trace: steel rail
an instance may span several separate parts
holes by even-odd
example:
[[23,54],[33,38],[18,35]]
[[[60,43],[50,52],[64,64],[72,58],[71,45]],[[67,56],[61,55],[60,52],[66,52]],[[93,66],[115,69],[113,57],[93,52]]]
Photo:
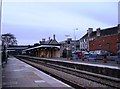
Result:
[[116,78],[113,79],[113,78],[106,76],[98,74],[92,73],[85,71],[75,69],[62,66],[53,64],[52,63],[48,63],[47,61],[47,64],[45,60],[45,62],[31,59],[27,59],[28,62],[28,60],[36,63],[47,67],[50,68],[60,71],[73,75],[79,77],[92,81],[98,83],[105,85],[109,87],[115,88],[119,88],[120,86],[119,84],[120,80]]

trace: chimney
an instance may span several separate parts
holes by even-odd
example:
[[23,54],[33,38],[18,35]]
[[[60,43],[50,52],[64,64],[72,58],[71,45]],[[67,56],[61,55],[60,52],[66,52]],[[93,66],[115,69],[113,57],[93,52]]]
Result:
[[90,35],[93,31],[93,28],[88,28],[87,33],[88,33],[88,37],[90,37]]
[[49,39],[50,41],[50,36]]
[[40,45],[42,42],[43,41],[39,41]]
[[53,40],[55,40],[55,33],[53,36]]
[[42,42],[45,42],[45,38],[44,39],[43,37]]
[[96,36],[99,37],[100,35],[100,28],[97,28],[96,31]]

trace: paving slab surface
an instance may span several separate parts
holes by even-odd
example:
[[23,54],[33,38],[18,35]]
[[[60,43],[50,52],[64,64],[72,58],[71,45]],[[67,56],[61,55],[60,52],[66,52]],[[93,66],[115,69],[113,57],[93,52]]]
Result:
[[8,63],[3,65],[5,66],[2,69],[2,85],[3,89],[5,87],[63,87],[67,89],[68,89],[72,88],[68,85],[48,75],[29,65],[21,61],[16,58],[12,57],[9,57],[8,59]]

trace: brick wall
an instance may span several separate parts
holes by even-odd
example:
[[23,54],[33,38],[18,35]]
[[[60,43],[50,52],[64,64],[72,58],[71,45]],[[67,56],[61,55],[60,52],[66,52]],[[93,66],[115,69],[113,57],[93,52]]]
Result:
[[102,50],[106,50],[107,48],[106,49],[106,44],[109,43],[110,45],[110,51],[114,52],[115,54],[117,51],[117,42],[120,42],[120,34],[118,35],[108,36],[104,37],[100,37],[93,40],[89,42],[90,47],[90,51],[93,50],[98,50],[98,47],[100,43],[102,46]]

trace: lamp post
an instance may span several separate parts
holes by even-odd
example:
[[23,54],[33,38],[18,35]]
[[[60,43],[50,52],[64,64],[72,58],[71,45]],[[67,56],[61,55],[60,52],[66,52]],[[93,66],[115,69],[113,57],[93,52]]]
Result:
[[69,48],[68,43],[68,37],[71,35],[65,35],[65,36],[67,39],[67,60],[68,58],[68,46]]
[[74,40],[74,46],[76,52],[76,37],[75,30],[78,30],[78,28],[73,29],[74,31],[74,38],[75,42]]

